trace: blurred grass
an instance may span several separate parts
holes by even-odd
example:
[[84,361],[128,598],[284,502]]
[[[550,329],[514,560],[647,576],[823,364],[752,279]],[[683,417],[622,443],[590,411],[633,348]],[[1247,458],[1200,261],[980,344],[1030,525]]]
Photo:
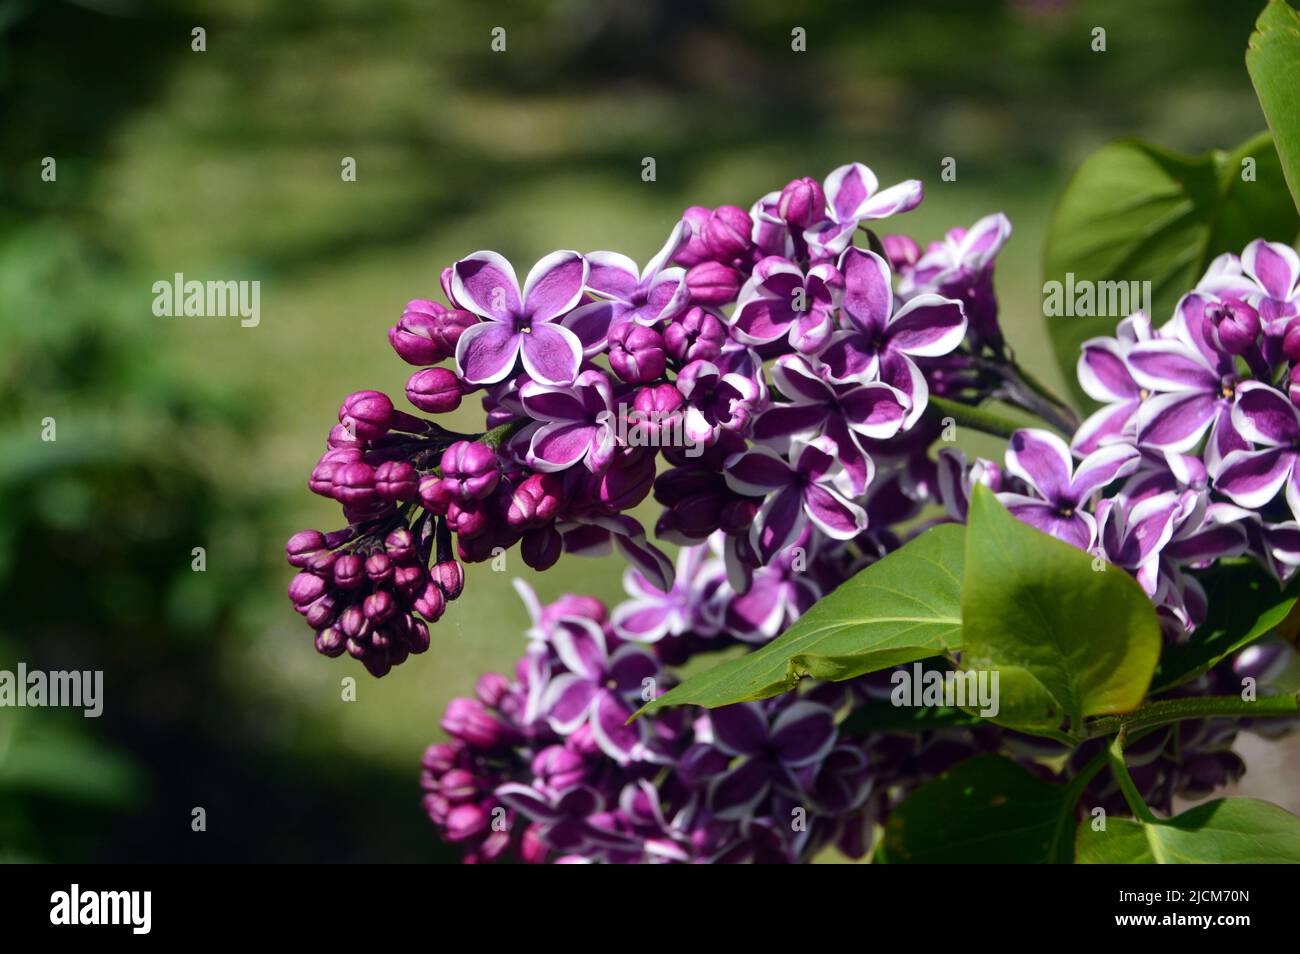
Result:
[[[202,681],[176,666],[175,705],[239,738],[223,776],[205,776],[193,784],[246,820],[261,808],[238,804],[248,773],[268,771],[269,812],[293,812],[299,758],[319,783],[364,792],[366,780],[384,780],[365,807],[389,837],[374,837],[374,852],[419,832],[418,759],[448,698],[468,692],[482,670],[511,671],[527,620],[509,579],[528,578],[546,601],[570,589],[618,600],[622,561],[569,558],[541,577],[513,560],[506,573],[471,566],[465,594],[435,628],[434,648],[377,683],[349,660],[324,660],[282,594],[291,572],[277,561],[283,539],[302,526],[335,527],[337,506],[308,494],[304,484],[343,394],[368,386],[399,394],[409,370],[389,350],[384,335],[410,297],[437,297],[440,269],[478,247],[500,250],[522,271],[552,248],[617,249],[644,263],[688,204],[748,203],[796,175],[822,175],[847,160],[871,164],[884,184],[915,176],[927,184],[922,208],[889,224],[925,241],[1002,208],[1016,229],[997,265],[1007,335],[1024,363],[1059,384],[1041,328],[1039,253],[1050,206],[1075,162],[1112,135],[1135,134],[1190,151],[1238,141],[1263,125],[1240,60],[1254,7],[1210,2],[855,3],[835,0],[795,14],[776,0],[626,4],[594,0],[500,5],[328,0],[285,5],[242,1],[0,3],[0,118],[6,127],[1,225],[9,235],[37,226],[108,262],[83,294],[115,302],[134,358],[123,371],[64,341],[76,361],[51,367],[39,390],[70,440],[58,452],[89,448],[78,433],[116,390],[135,394],[134,426],[173,442],[195,437],[194,424],[165,400],[147,401],[154,371],[247,411],[208,425],[190,462],[219,501],[262,500],[264,508],[210,529],[208,564],[268,567],[238,584],[182,573],[160,601],[178,639],[186,633],[204,650],[186,663],[209,669]],[[153,281],[186,277],[260,280],[262,325],[244,329],[233,319],[157,319],[150,313]],[[4,345],[69,329],[93,335],[95,325],[66,323],[57,296],[48,313],[8,314],[0,335],[0,366],[16,380],[26,369],[5,365]],[[295,858],[356,816],[332,818],[321,803],[274,847]],[[95,534],[95,512],[56,488],[48,510]],[[42,155],[58,156],[58,185],[38,181]],[[489,51],[491,27],[507,27],[507,53]],[[452,424],[475,429],[478,404],[469,401]],[[807,29],[808,53],[790,51],[791,26]],[[99,391],[79,393],[74,384],[85,374],[105,376]],[[340,678],[358,678],[357,702],[340,701]],[[1089,51],[1090,30],[1107,28],[1108,52]],[[206,27],[207,52],[189,50],[191,27]],[[957,181],[939,181],[943,157],[957,158]],[[358,181],[340,181],[342,157],[356,158]],[[18,652],[37,636],[17,628],[7,636]],[[657,182],[640,180],[644,156],[657,159]],[[186,698],[190,682],[210,683],[210,695]]]

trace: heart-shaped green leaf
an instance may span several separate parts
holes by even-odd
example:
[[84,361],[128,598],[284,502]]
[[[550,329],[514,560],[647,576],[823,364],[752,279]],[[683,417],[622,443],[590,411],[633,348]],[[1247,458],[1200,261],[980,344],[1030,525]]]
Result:
[[[1062,193],[1049,226],[1044,255],[1044,280],[1059,283],[1064,313],[1044,318],[1062,371],[1082,403],[1091,400],[1077,387],[1075,370],[1082,342],[1094,336],[1112,334],[1119,319],[1142,306],[1142,282],[1150,282],[1151,318],[1160,324],[1170,317],[1179,298],[1193,287],[1213,258],[1224,252],[1239,252],[1254,238],[1292,242],[1300,226],[1271,138],[1266,132],[1233,149],[1190,158],[1142,142],[1126,141],[1105,146],[1087,158]],[[1083,307],[1082,292],[1092,291],[1092,304]]]
[[671,705],[689,703],[711,707],[770,697],[791,690],[804,675],[835,682],[958,649],[961,629],[960,596],[963,567],[963,529],[957,525],[943,525],[929,529],[898,550],[866,568],[817,603],[776,640],[740,658],[726,661],[696,675],[644,706],[637,715]]
[[1037,777],[1004,756],[985,755],[960,763],[930,782],[923,784],[890,814],[875,861],[886,863],[1070,863],[1073,849],[1073,792]]
[[1086,819],[1079,824],[1075,840],[1076,861],[1083,864],[1300,863],[1300,819],[1276,805],[1256,799],[1228,798],[1204,803],[1174,817],[1154,824],[1130,819],[1108,819],[1104,831],[1093,830],[1093,820]]
[[1250,38],[1246,54],[1246,65],[1281,158],[1283,170],[1296,207],[1300,210],[1300,98],[1296,95],[1300,87],[1300,12],[1282,0],[1271,0],[1256,22],[1256,29]]
[[1125,713],[1138,707],[1146,694],[1160,651],[1160,629],[1153,605],[1139,585],[1124,572],[1013,518],[987,488],[977,484],[972,498],[966,537],[965,575],[962,590],[963,648],[962,669],[999,673],[1000,713],[994,721],[1018,728],[1056,730],[1066,718],[1076,728],[1086,716]]

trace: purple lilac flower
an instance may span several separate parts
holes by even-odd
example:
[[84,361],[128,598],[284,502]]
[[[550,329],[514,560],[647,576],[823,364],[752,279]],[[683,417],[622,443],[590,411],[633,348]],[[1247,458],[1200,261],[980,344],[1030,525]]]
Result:
[[1080,549],[1092,550],[1096,537],[1096,520],[1086,508],[1092,495],[1115,480],[1137,470],[1139,452],[1130,445],[1109,445],[1090,454],[1074,467],[1068,444],[1047,430],[1021,429],[1012,436],[1006,455],[1006,471],[1026,482],[1034,495],[1003,492],[998,499],[1019,519]]
[[574,308],[580,300],[588,275],[587,261],[575,251],[555,251],[538,262],[530,272],[521,291],[512,265],[496,252],[480,251],[456,262],[452,270],[452,294],[458,305],[487,320],[463,331],[456,345],[456,364],[462,378],[472,384],[496,383],[510,374],[521,356],[526,373],[537,382],[553,385],[571,384],[577,375],[583,348],[577,335],[557,321]]
[[818,356],[828,369],[829,379],[839,383],[877,378],[900,390],[911,403],[904,427],[910,428],[924,410],[929,392],[925,378],[913,357],[937,357],[953,351],[965,337],[967,323],[960,302],[932,294],[921,294],[896,308],[888,264],[876,253],[849,247],[838,264],[844,276],[845,288],[842,310],[847,329],[833,334],[828,345]]
[[765,345],[787,336],[791,348],[804,353],[814,352],[826,343],[833,329],[832,316],[843,288],[843,279],[837,269],[829,263],[814,264],[806,273],[794,262],[778,256],[767,256],[757,263],[750,277],[740,292],[731,321],[737,340],[748,345]]

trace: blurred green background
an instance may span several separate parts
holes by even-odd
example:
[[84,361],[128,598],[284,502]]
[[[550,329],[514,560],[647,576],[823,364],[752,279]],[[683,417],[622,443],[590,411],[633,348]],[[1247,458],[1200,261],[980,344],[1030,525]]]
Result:
[[[398,394],[409,371],[389,350],[384,333],[411,297],[437,297],[440,268],[476,248],[497,248],[523,269],[552,248],[617,249],[646,261],[687,204],[748,203],[791,178],[861,159],[887,184],[910,176],[926,180],[927,202],[896,224],[923,241],[1003,208],[1016,230],[998,265],[1004,324],[1022,362],[1058,382],[1041,329],[1039,255],[1050,205],[1078,160],[1111,137],[1134,134],[1187,152],[1234,144],[1264,126],[1241,60],[1257,5],[1209,0],[826,2],[799,9],[781,0],[566,0],[510,4],[403,0],[164,0],[0,0],[0,668],[104,669],[106,709],[98,721],[51,709],[0,709],[0,857],[9,860],[447,860],[419,806],[418,760],[449,697],[468,692],[480,671],[513,667],[527,618],[508,581],[528,577],[546,600],[573,588],[617,599],[621,562],[570,558],[540,578],[515,561],[506,574],[474,566],[464,595],[435,629],[434,650],[375,682],[353,661],[321,658],[284,596],[283,539],[302,526],[336,527],[337,507],[304,487],[344,393],[369,386]],[[261,323],[153,316],[151,284],[173,276],[261,281]],[[358,701],[341,701],[342,676],[358,677]],[[956,182],[938,179],[944,157],[957,159]],[[356,158],[357,182],[341,181],[342,158]],[[206,809],[207,832],[191,832],[192,808]],[[642,157],[656,159],[657,181],[641,181]],[[207,572],[190,570],[195,546],[206,548]],[[791,51],[793,28],[806,29],[807,52]],[[1106,29],[1107,52],[1091,51],[1093,28]],[[489,48],[495,26],[506,28],[506,52]],[[192,28],[206,29],[206,52],[191,50]],[[45,156],[57,160],[57,181],[41,181]],[[44,418],[56,419],[57,441],[39,439]],[[1284,768],[1276,765],[1258,781],[1276,788]],[[457,422],[473,430],[474,406]]]

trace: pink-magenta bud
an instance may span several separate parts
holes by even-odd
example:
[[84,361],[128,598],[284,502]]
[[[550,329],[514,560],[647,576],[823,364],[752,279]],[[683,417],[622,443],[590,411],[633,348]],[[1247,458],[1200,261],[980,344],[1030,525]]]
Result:
[[620,378],[630,383],[642,383],[654,380],[662,376],[666,366],[665,341],[658,331],[628,320],[613,329],[608,336],[609,347],[608,356],[611,367]]
[[499,673],[493,672],[486,672],[480,676],[475,685],[475,695],[487,706],[496,708],[509,693],[510,683],[507,677]]
[[402,360],[414,365],[431,365],[445,359],[451,353],[444,349],[442,342],[435,337],[441,316],[445,314],[446,308],[438,302],[418,299],[408,302],[397,325],[389,329],[388,336],[391,345]]
[[383,552],[376,552],[371,554],[366,558],[364,567],[366,575],[372,582],[382,584],[392,579],[394,571],[394,566],[388,555]]
[[462,501],[458,499],[452,499],[448,506],[446,517],[447,524],[460,538],[471,539],[485,532],[488,528],[488,513],[486,508],[476,501]]
[[745,256],[753,246],[751,235],[753,223],[751,217],[745,210],[733,205],[723,205],[714,210],[704,228],[704,237],[713,258],[720,261],[728,262]]
[[513,490],[506,517],[508,525],[516,529],[524,529],[548,523],[554,520],[560,508],[563,482],[556,474],[532,474],[519,483]]
[[490,495],[496,487],[500,478],[500,467],[495,451],[483,444],[471,441],[457,441],[447,448],[441,457],[440,466],[445,481],[450,482],[453,493],[461,501],[480,500]]
[[446,604],[446,597],[442,590],[432,581],[425,585],[419,596],[414,601],[413,606],[417,612],[431,622],[437,622],[445,610]]
[[353,393],[344,400],[339,412],[339,422],[350,429],[360,441],[375,441],[387,432],[392,421],[394,408],[390,399],[382,391],[366,390]]
[[365,579],[365,562],[360,556],[353,554],[346,554],[337,559],[333,568],[333,576],[336,585],[342,589],[351,590],[360,587]]
[[409,378],[406,387],[406,395],[411,404],[423,411],[436,414],[446,413],[456,409],[460,404],[464,393],[459,379],[455,373],[448,368],[426,368],[417,372]]
[[286,543],[286,556],[290,565],[300,568],[306,566],[313,554],[327,545],[323,534],[315,530],[303,530],[293,535]]
[[921,250],[918,244],[908,236],[900,234],[891,234],[880,237],[891,270],[896,272],[904,268],[915,264],[921,256]]
[[375,470],[368,464],[358,461],[343,466],[334,473],[331,495],[345,505],[352,507],[363,507],[375,503],[377,499],[375,491]]
[[741,284],[741,275],[735,269],[715,261],[705,261],[693,267],[687,272],[686,281],[693,303],[700,305],[723,305],[735,300]]
[[698,360],[713,361],[721,355],[727,334],[724,324],[716,315],[698,306],[694,306],[665,327],[663,335],[667,352],[679,362]]
[[318,632],[315,638],[315,647],[318,653],[333,658],[342,654],[345,650],[345,643],[346,637],[336,627],[327,627]]
[[400,527],[387,534],[384,543],[385,552],[395,564],[406,564],[415,561],[416,557],[415,541],[410,531],[404,527]]
[[444,515],[452,498],[451,487],[447,486],[441,478],[432,474],[421,476],[418,492],[422,505],[433,514]]
[[812,178],[805,177],[790,181],[783,189],[777,202],[777,214],[790,226],[799,229],[805,229],[826,217],[826,198],[821,184]]
[[673,256],[673,261],[688,268],[698,264],[711,258],[711,253],[705,239],[704,230],[712,214],[712,209],[701,206],[691,206],[684,211],[682,219],[687,230],[686,239]]
[[362,610],[367,619],[373,624],[379,624],[390,618],[396,611],[396,604],[392,594],[384,590],[378,590],[366,597],[363,603]]
[[448,602],[457,599],[463,591],[464,585],[464,571],[462,566],[454,560],[444,560],[433,565],[430,571],[431,579],[444,593]]
[[289,597],[296,609],[305,614],[309,606],[327,592],[328,586],[325,580],[314,574],[306,572],[300,572],[291,580],[288,590]]
[[375,469],[374,480],[375,491],[379,498],[391,502],[412,501],[417,495],[418,489],[418,475],[414,467],[407,461],[384,461]]
[[1235,355],[1243,354],[1256,344],[1261,325],[1258,312],[1247,303],[1234,299],[1228,299],[1205,307],[1204,316],[1207,332],[1224,352]]

